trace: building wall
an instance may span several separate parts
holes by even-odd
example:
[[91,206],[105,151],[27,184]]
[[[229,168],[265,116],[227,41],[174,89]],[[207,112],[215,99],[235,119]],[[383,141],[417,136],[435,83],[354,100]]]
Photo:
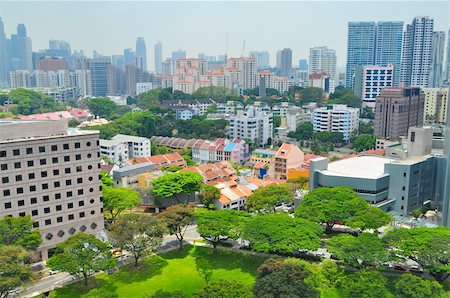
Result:
[[424,123],[428,123],[445,124],[446,120],[447,109],[448,103],[448,88],[423,88],[424,94],[424,102],[425,100],[424,109]]

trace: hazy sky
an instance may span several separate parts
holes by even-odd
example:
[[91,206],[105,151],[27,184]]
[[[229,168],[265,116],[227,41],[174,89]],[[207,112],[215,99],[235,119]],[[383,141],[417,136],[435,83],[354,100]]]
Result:
[[196,57],[200,51],[208,55],[219,55],[225,52],[227,31],[229,35],[228,57],[240,56],[245,42],[245,56],[252,50],[269,50],[271,57],[271,63],[275,64],[276,50],[286,47],[293,49],[293,65],[297,64],[299,58],[308,58],[309,48],[315,46],[327,46],[337,50],[338,66],[346,65],[347,21],[385,21],[392,20],[410,23],[415,16],[424,15],[434,17],[436,30],[448,31],[449,27],[449,1],[391,1],[387,2],[373,1],[290,1],[284,2],[252,1],[240,2],[236,1],[218,2],[168,1],[164,2],[148,1],[117,1],[113,2],[99,1],[80,1],[76,2],[62,1],[8,1],[0,0],[0,16],[3,20],[7,36],[16,31],[17,23],[24,23],[33,43],[33,50],[47,48],[49,39],[61,39],[70,42],[72,49],[83,49],[87,55],[91,56],[94,49],[105,55],[121,54],[126,47],[134,48],[137,36],[143,36],[146,42],[149,68],[153,70],[153,45],[159,39],[163,45],[163,56],[167,57],[177,48],[186,49],[188,57]]

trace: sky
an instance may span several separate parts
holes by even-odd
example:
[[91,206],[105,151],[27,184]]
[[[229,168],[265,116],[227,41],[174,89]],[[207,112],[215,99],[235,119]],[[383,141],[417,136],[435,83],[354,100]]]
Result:
[[346,61],[347,25],[348,21],[404,21],[405,26],[416,16],[430,16],[434,18],[435,31],[447,31],[450,27],[449,1],[405,1],[401,0],[385,2],[379,1],[289,1],[282,2],[262,1],[115,1],[111,2],[103,1],[10,1],[0,0],[0,14],[5,26],[5,32],[8,37],[15,32],[18,23],[25,23],[28,35],[32,38],[33,51],[48,48],[48,39],[58,39],[70,42],[72,49],[83,50],[87,56],[91,56],[93,50],[105,55],[122,54],[124,48],[135,48],[136,38],[141,35],[146,41],[149,69],[154,70],[154,56],[153,46],[159,39],[163,46],[163,57],[169,57],[171,52],[180,48],[186,50],[188,57],[197,57],[198,52],[208,55],[220,55],[226,52],[226,37],[228,32],[228,57],[247,56],[250,50],[269,50],[271,64],[275,64],[277,50],[287,47],[293,50],[293,64],[297,66],[299,58],[308,58],[310,48],[316,46],[327,46],[337,51],[338,67],[344,66]]

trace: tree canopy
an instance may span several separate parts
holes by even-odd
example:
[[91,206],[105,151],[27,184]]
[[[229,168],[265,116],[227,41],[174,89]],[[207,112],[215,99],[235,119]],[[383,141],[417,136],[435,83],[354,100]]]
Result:
[[346,234],[337,235],[330,238],[327,243],[327,250],[331,253],[335,254],[339,259],[356,268],[367,268],[374,265],[378,262],[383,261],[386,254],[384,246],[381,240],[377,235],[367,233],[363,233],[357,237]]
[[450,276],[450,228],[446,227],[429,228],[419,227],[415,228],[407,229],[396,229],[387,233],[383,238],[389,248],[394,249],[396,254],[406,257],[414,259],[440,283]]
[[301,260],[289,258],[285,259],[268,259],[258,268],[258,272],[255,284],[253,290],[254,297],[307,297],[309,298],[320,297],[320,292],[315,286],[312,277],[313,273],[310,264]]
[[391,297],[391,296],[387,288],[386,289],[387,280],[380,272],[374,271],[360,271],[360,272],[347,276],[340,278],[338,282],[338,287],[339,291],[343,297],[349,297],[372,298],[387,298]]
[[112,255],[107,245],[90,234],[79,232],[57,245],[55,254],[51,258],[47,260],[47,264],[51,269],[64,271],[74,276],[83,276],[85,285],[87,285],[89,276],[96,272],[106,270],[114,267],[116,260]]
[[247,221],[249,220],[250,214],[233,210],[221,210],[213,211],[204,210],[200,211],[197,211],[195,215],[197,220],[197,230],[200,235],[214,246],[214,249],[220,243],[229,239],[237,240],[240,237]]
[[215,209],[216,207],[213,201],[219,199],[220,195],[220,190],[216,187],[212,185],[204,184],[200,187],[199,199],[200,201],[206,208],[211,209]]
[[124,211],[128,209],[132,209],[141,203],[141,199],[138,192],[135,190],[127,188],[116,188],[108,186],[103,186],[103,207],[105,212],[110,212],[111,220],[113,221]]
[[298,125],[295,132],[290,132],[288,133],[288,137],[291,137],[296,139],[297,140],[308,140],[312,139],[313,133],[313,126],[311,122],[307,121],[305,122],[303,122]]
[[411,274],[403,274],[395,284],[395,291],[396,297],[401,298],[439,298],[443,297],[444,292],[442,286],[438,282],[434,281],[430,281]]
[[251,288],[239,281],[235,280],[219,280],[207,284],[200,290],[195,293],[193,297],[200,298],[237,298],[235,297],[244,298],[251,298],[253,297]]
[[358,137],[354,142],[354,149],[358,152],[376,148],[375,147],[376,141],[376,137],[373,135],[366,134],[362,134],[358,136]]
[[102,97],[98,98],[92,98],[87,101],[87,106],[93,115],[108,119],[111,119],[113,114],[117,112],[116,111],[118,107],[118,105],[110,99],[105,97]]
[[192,195],[195,191],[199,191],[201,186],[203,182],[203,177],[199,173],[195,172],[180,172],[176,173],[168,173],[152,181],[152,190],[156,197],[161,199],[174,197],[179,203],[182,203],[180,195],[183,194],[188,195]]
[[27,249],[33,250],[37,249],[42,242],[41,236],[38,230],[33,230],[33,222],[29,215],[24,217],[6,217],[0,220],[0,245],[15,245],[20,246]]
[[134,213],[126,214],[115,221],[111,227],[110,232],[114,240],[114,244],[132,253],[135,259],[135,266],[137,266],[140,258],[153,252],[162,242],[165,230],[165,228],[160,219],[150,214]]
[[293,198],[291,193],[289,189],[284,185],[271,184],[267,186],[259,188],[250,195],[247,200],[247,207],[250,211],[255,212],[270,213],[275,212],[275,207],[283,203],[293,203]]
[[28,258],[28,254],[25,249],[19,246],[11,245],[4,245],[0,247],[0,298],[6,298],[10,292],[19,287],[29,280],[31,276],[31,272],[28,266],[24,265],[24,261]]
[[183,241],[184,239],[184,235],[188,227],[192,223],[194,219],[194,215],[193,208],[189,206],[181,205],[175,205],[169,207],[164,211],[157,216],[162,219],[166,226],[170,234],[171,235],[175,235],[179,243],[180,250],[182,250]]
[[252,249],[259,252],[289,254],[297,250],[302,249],[315,250],[319,248],[320,244],[320,239],[319,237],[322,233],[322,229],[318,224],[299,218],[293,218],[286,214],[272,214],[268,215],[259,215],[248,221],[244,229],[242,238],[249,241]]
[[16,106],[11,106],[11,111],[13,114],[28,115],[32,114],[49,112],[65,110],[65,106],[57,102],[52,98],[40,92],[35,91],[28,89],[21,88],[17,88],[10,91],[7,95],[3,95],[2,101],[11,100]]

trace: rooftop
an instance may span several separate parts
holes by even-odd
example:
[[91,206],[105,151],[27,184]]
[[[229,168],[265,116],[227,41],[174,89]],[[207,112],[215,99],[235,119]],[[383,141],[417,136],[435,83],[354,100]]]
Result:
[[390,163],[396,161],[393,159],[383,157],[373,156],[359,156],[328,163],[328,169],[320,172],[325,174],[337,176],[362,178],[373,179],[379,178],[385,174],[384,168],[385,164]]

